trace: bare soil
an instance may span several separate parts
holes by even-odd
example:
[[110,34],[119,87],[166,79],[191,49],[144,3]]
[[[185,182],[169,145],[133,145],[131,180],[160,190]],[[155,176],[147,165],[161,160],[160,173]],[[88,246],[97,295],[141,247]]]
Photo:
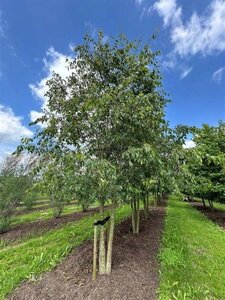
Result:
[[64,215],[59,218],[54,218],[32,222],[27,223],[23,224],[19,224],[11,227],[8,232],[1,234],[0,235],[0,240],[3,241],[8,241],[13,242],[24,237],[25,236],[27,236],[35,234],[39,234],[44,231],[48,231],[49,230],[58,228],[67,223],[79,220],[84,217],[95,213],[99,210],[96,208],[92,208],[94,209],[89,209],[88,212],[75,212],[70,214]]
[[192,202],[191,205],[196,208],[196,209],[202,213],[209,219],[220,226],[225,229],[225,211],[214,208],[212,211],[208,206],[206,207],[204,207],[202,203]]
[[159,265],[157,259],[157,255],[159,250],[160,240],[164,225],[165,207],[161,206],[152,209],[147,220],[141,220],[141,231],[139,235],[133,235],[131,232],[131,220],[125,220],[116,227],[115,233],[113,253],[113,267],[111,275],[98,276],[96,281],[92,281],[92,256],[93,246],[92,241],[88,241],[83,245],[77,248],[61,263],[53,270],[44,274],[41,278],[34,282],[26,281],[7,298],[13,300],[39,300],[55,299],[72,300],[76,299],[81,300],[124,300],[152,300],[156,299],[156,292],[158,285],[158,275]]

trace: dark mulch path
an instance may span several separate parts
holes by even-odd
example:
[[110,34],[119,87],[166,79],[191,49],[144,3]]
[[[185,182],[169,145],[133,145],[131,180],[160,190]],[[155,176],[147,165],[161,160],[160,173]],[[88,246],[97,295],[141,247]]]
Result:
[[204,207],[202,203],[192,202],[191,205],[206,216],[209,219],[220,226],[225,229],[225,211],[214,208],[213,212],[209,207]]
[[59,218],[52,218],[47,220],[43,220],[21,224],[16,225],[9,229],[9,231],[3,234],[0,234],[0,240],[3,241],[8,241],[13,242],[25,236],[36,234],[40,234],[41,232],[49,230],[58,228],[65,224],[66,223],[76,221],[86,216],[91,215],[97,212],[99,208],[88,209],[90,210],[87,212],[75,212],[70,214],[64,215]]
[[92,266],[92,240],[74,250],[68,257],[53,270],[45,274],[35,282],[26,281],[7,298],[11,300],[39,300],[55,299],[72,300],[76,299],[83,300],[119,300],[134,300],[151,300],[156,299],[156,290],[158,286],[158,267],[157,256],[159,249],[159,244],[164,224],[165,210],[163,206],[152,209],[148,220],[142,225],[140,235],[135,235],[131,234],[131,220],[126,220],[117,226],[115,234],[113,254],[113,269],[111,275],[107,276],[99,276],[94,283],[91,278]]

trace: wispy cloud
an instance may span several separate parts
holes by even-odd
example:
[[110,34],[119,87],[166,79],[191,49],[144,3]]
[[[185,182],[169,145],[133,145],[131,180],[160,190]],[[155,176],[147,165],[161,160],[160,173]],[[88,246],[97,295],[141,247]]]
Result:
[[181,25],[181,21],[182,11],[181,7],[177,7],[177,5],[176,0],[161,0],[157,1],[153,4],[152,9],[157,11],[161,18],[162,17],[163,18],[164,26],[175,25],[173,26]]
[[182,57],[186,57],[192,55],[200,54],[204,56],[207,55],[218,53],[225,51],[225,0],[212,0],[210,4],[200,16],[195,11],[187,22],[183,22],[182,7],[178,5],[176,0],[158,0],[153,4],[152,9],[156,11],[163,20],[164,26],[169,28],[170,32],[170,40],[173,45],[173,52]]
[[0,12],[0,36],[1,38],[5,38],[6,33],[7,23],[4,16],[4,13],[1,9]]
[[145,0],[135,0],[135,2],[137,5],[141,5]]
[[225,67],[222,67],[220,68],[213,73],[212,77],[213,81],[218,82],[216,83],[220,83],[222,79],[223,75],[225,71]]
[[187,68],[185,68],[182,73],[181,72],[180,78],[183,79],[188,76],[190,72],[191,72],[193,68],[191,67]]

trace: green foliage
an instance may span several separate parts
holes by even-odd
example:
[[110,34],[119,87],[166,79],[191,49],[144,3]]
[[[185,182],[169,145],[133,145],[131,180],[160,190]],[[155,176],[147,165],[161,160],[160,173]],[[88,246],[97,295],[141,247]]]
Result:
[[27,190],[23,197],[22,198],[22,204],[26,209],[31,210],[35,204],[38,198],[38,194],[35,191],[31,190]]
[[200,128],[195,128],[193,132],[194,136],[193,140],[196,144],[195,148],[185,150],[185,163],[183,166],[183,175],[181,179],[182,186],[181,190],[187,194],[196,196],[214,201],[220,201],[225,202],[225,124],[221,122],[216,126],[210,126],[205,124]]
[[60,159],[54,159],[42,167],[41,172],[41,179],[37,185],[37,188],[42,192],[46,194],[50,200],[50,203],[54,217],[58,218],[61,214],[63,210],[65,203],[68,198],[67,182],[67,178],[65,175],[65,171],[64,169],[65,167],[63,163],[63,158],[58,158]]
[[225,261],[225,256],[224,252],[225,242],[225,235],[224,230],[208,220],[205,216],[200,213],[187,204],[180,201],[181,197],[173,197],[170,198],[166,217],[165,226],[160,253],[160,260],[161,264],[160,271],[160,283],[158,293],[158,298],[163,300],[176,299],[224,299],[225,295],[225,285],[224,287],[225,273],[224,267]]
[[[61,167],[54,175],[48,176],[47,183],[52,182],[55,191],[59,190],[61,195],[63,189],[59,188],[59,174],[64,170],[64,175],[68,180],[62,185],[77,197],[81,205],[87,206],[94,200],[99,200],[102,204],[107,200],[112,198],[119,198],[119,191],[128,192],[127,181],[133,181],[128,188],[140,194],[146,185],[147,179],[156,180],[158,187],[161,173],[156,170],[156,165],[160,163],[158,150],[167,130],[167,123],[164,118],[164,111],[167,101],[162,86],[162,82],[157,61],[158,52],[153,52],[149,45],[144,45],[137,41],[129,41],[125,36],[121,35],[110,40],[105,39],[103,33],[99,32],[97,40],[85,35],[83,44],[77,46],[74,50],[74,58],[69,63],[69,68],[73,71],[71,76],[64,80],[56,73],[48,82],[48,106],[43,113],[43,117],[36,120],[33,125],[45,122],[46,127],[38,130],[33,139],[23,139],[23,144],[17,151],[25,149],[31,152],[52,154],[51,160],[60,161],[64,156],[64,169]],[[86,161],[83,167],[76,163],[67,165],[68,160],[76,160],[78,155],[84,155]],[[134,185],[134,169],[137,169],[136,176],[138,182]],[[55,192],[59,204],[63,197]],[[142,159],[149,161],[147,170]],[[128,159],[128,153],[132,151],[135,157],[130,153]],[[132,160],[136,160],[134,168]],[[48,185],[46,190],[52,189]],[[123,170],[126,164],[127,170]],[[124,184],[123,189],[119,188]]]
[[14,211],[19,204],[22,198],[26,191],[29,187],[31,182],[29,176],[25,174],[22,168],[18,167],[17,163],[12,156],[2,167],[0,171],[0,233],[7,231],[10,225],[12,216]]

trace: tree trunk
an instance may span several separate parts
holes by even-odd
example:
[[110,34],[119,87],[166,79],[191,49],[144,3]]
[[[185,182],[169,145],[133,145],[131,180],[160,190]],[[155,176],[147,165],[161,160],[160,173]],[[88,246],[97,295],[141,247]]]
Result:
[[[99,249],[99,274],[105,274],[105,230],[104,226],[100,226],[100,232]],[[101,217],[103,217],[103,213],[104,207],[102,206],[101,205],[100,212]]]
[[97,237],[98,230],[97,226],[94,226],[94,240],[93,255],[93,280],[96,280],[97,268],[97,241],[98,235]]
[[140,218],[139,205],[139,200],[134,199],[131,201],[132,215],[132,230],[134,234],[140,233],[139,232],[139,222]]
[[157,193],[155,193],[154,200],[154,205],[156,208],[157,205],[157,203],[158,199],[157,201],[158,196],[157,198]]
[[144,205],[144,215],[145,221],[148,217],[149,211],[149,205],[148,194],[147,194],[144,199],[143,201]]
[[213,201],[209,199],[210,200],[208,200],[211,211],[213,211]]
[[111,216],[109,232],[108,239],[107,257],[106,268],[106,274],[110,274],[111,272],[112,258],[113,240],[114,235],[115,219],[115,201],[113,201],[112,205]]
[[137,201],[137,218],[136,231],[137,235],[139,232],[139,227],[140,221],[140,217],[139,202],[139,198]]
[[202,197],[202,202],[205,209],[206,206],[205,199],[203,198]]
[[134,207],[133,200],[131,200],[131,204],[132,218],[132,230],[134,234],[135,232],[135,216]]
[[104,226],[100,226],[100,233],[99,250],[99,273],[100,275],[105,274],[105,231]]
[[147,210],[149,214],[149,192],[147,195]]
[[82,210],[83,212],[87,212],[88,210],[86,205],[84,204],[82,204]]

